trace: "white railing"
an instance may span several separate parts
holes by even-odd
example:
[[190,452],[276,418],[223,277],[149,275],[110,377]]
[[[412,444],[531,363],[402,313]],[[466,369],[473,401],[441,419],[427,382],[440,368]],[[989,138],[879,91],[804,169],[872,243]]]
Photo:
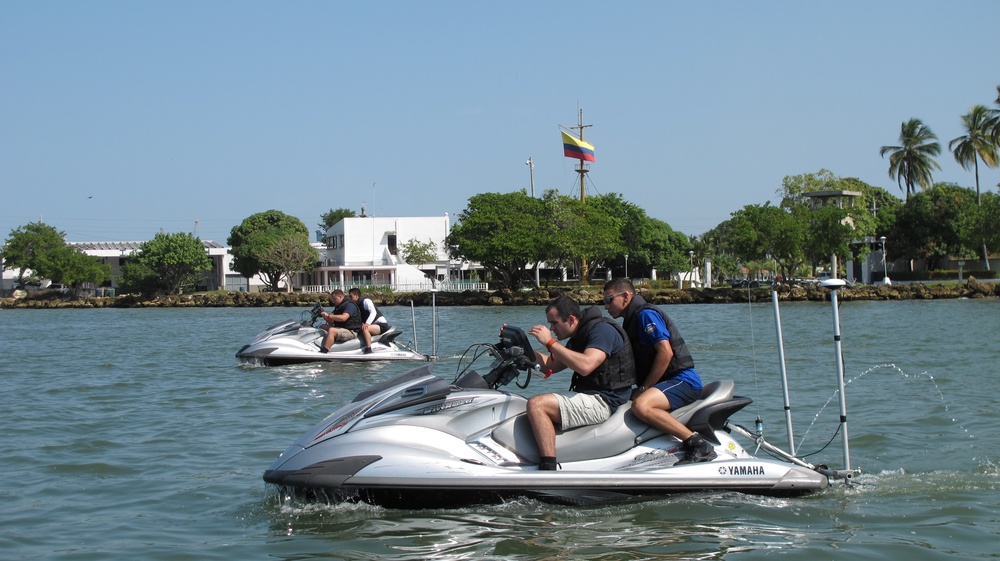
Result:
[[394,292],[428,292],[436,290],[444,292],[489,291],[488,283],[471,281],[453,281],[432,283],[428,281],[417,283],[401,283],[389,285],[380,284],[376,285],[332,283],[328,285],[304,285],[300,290],[305,293],[328,293],[341,288],[345,293],[351,288],[358,288],[364,293],[390,290]]

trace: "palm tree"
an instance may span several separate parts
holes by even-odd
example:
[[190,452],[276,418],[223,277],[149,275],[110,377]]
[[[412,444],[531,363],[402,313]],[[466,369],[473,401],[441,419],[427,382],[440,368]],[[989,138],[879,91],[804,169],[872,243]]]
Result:
[[916,185],[923,190],[932,186],[932,168],[941,169],[932,157],[940,154],[940,145],[936,142],[937,136],[918,119],[911,119],[902,123],[899,138],[900,146],[883,146],[879,152],[882,157],[889,153],[890,166],[888,171],[890,178],[896,179],[901,190],[905,189],[907,201],[910,193],[916,193]]
[[[948,146],[953,153],[956,160],[965,170],[974,169],[977,195],[977,205],[981,207],[978,162],[981,158],[987,167],[995,167],[999,164],[996,140],[994,133],[998,118],[993,111],[982,105],[975,105],[962,119],[966,134],[950,141]],[[986,264],[986,269],[990,270],[987,247],[984,240],[983,247],[983,257]]]
[[[992,110],[990,111],[994,118],[992,130],[992,135],[994,144],[1000,146],[1000,108]],[[1000,107],[1000,84],[997,87],[997,98],[995,103]]]
[[977,202],[981,207],[978,166],[978,162],[981,158],[985,165],[992,168],[998,166],[998,157],[997,146],[993,137],[993,132],[997,119],[992,110],[982,105],[976,105],[962,119],[966,134],[950,141],[948,146],[952,151],[957,162],[966,170],[974,169],[976,182]]

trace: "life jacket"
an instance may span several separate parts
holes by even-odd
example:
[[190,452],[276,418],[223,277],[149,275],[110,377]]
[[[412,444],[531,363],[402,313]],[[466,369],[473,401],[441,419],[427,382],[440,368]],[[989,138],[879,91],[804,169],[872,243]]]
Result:
[[348,319],[342,322],[337,322],[335,326],[353,331],[358,331],[361,327],[363,323],[363,318],[360,312],[360,308],[346,297],[340,305],[336,306],[332,315],[337,315],[347,313],[348,305],[354,304],[355,313],[349,316]]
[[[380,310],[375,305],[371,299],[367,298],[361,298],[361,307],[362,322],[367,319],[371,312],[371,310],[375,310],[375,318],[372,323],[380,323],[379,319],[384,319],[384,316]],[[387,323],[387,319],[385,321],[381,323]],[[368,306],[369,304],[371,307],[369,310]]]
[[641,336],[645,326],[641,324],[639,313],[643,310],[653,310],[662,317],[670,334],[669,342],[673,351],[673,356],[664,374],[658,382],[662,382],[675,376],[682,371],[694,367],[694,361],[679,330],[670,317],[658,307],[648,303],[638,294],[634,294],[632,300],[626,309],[623,323],[634,353],[637,377],[643,380],[649,372],[653,364],[655,356],[655,348],[641,343]]
[[567,347],[576,352],[583,353],[587,347],[590,332],[598,324],[605,323],[614,327],[622,337],[624,344],[619,352],[609,355],[603,363],[587,376],[574,373],[569,390],[581,392],[596,392],[612,390],[617,390],[632,386],[635,380],[635,363],[632,350],[626,333],[618,323],[602,315],[600,310],[596,305],[584,311],[575,335],[568,340]]

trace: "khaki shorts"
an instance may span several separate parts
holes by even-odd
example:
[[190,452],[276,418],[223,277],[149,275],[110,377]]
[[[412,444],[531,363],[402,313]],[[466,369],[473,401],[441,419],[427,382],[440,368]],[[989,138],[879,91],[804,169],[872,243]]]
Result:
[[344,342],[356,339],[358,336],[356,332],[347,329],[334,327],[330,328],[335,332],[335,342]]
[[598,395],[570,392],[553,394],[558,401],[561,419],[561,429],[566,430],[577,427],[599,424],[608,419],[611,414],[610,406]]

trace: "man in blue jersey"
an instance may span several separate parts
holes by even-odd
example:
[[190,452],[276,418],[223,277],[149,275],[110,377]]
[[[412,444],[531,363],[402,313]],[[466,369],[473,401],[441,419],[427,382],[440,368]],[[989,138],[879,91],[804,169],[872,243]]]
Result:
[[713,460],[716,456],[715,448],[699,434],[692,431],[671,415],[671,411],[699,399],[703,383],[694,368],[694,361],[679,330],[667,314],[657,307],[646,302],[628,279],[613,279],[604,285],[604,307],[613,318],[624,318],[623,325],[632,347],[636,365],[637,386],[631,411],[642,421],[682,440],[685,456],[678,464]]

